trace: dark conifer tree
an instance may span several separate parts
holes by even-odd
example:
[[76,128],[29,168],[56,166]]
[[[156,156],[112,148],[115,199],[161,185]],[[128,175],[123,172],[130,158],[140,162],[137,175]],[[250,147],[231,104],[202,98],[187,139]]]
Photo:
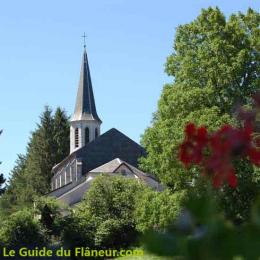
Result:
[[55,152],[55,163],[59,163],[62,160],[69,154],[70,144],[69,136],[70,132],[69,120],[67,115],[66,115],[65,111],[58,107],[56,110],[54,117],[54,139],[56,147]]
[[52,116],[52,111],[49,107],[45,107],[45,109],[40,118],[40,122],[37,129],[33,134],[30,142],[28,146],[28,158],[27,165],[25,171],[27,177],[28,185],[33,188],[36,194],[43,194],[49,191],[49,185],[51,177],[51,171],[55,157],[55,144],[53,135],[54,131],[54,120]]
[[[40,122],[37,126],[36,130],[31,135],[27,148],[27,152],[25,156],[19,155],[16,164],[11,173],[11,177],[8,184],[6,194],[3,195],[0,201],[0,208],[6,208],[8,212],[25,206],[26,205],[30,205],[36,196],[45,194],[50,191],[51,170],[53,166],[59,162],[67,156],[69,152],[69,126],[67,114],[62,109],[58,108],[53,116],[51,108],[46,106],[40,118]],[[8,211],[8,204],[10,206]]]
[[[3,174],[0,174],[0,195],[2,195],[5,191],[5,187],[2,187],[4,184],[6,180],[5,179]],[[3,130],[0,130],[0,135],[1,135]],[[1,161],[0,163],[1,165]]]
[[2,196],[0,200],[0,204],[1,212],[2,214],[7,215],[11,214],[13,211],[18,210],[21,205],[26,200],[24,196],[29,193],[24,191],[24,190],[26,186],[26,181],[25,177],[24,172],[26,165],[26,156],[22,155],[19,154],[17,159],[15,163],[15,165],[10,174],[11,176],[7,183],[7,187],[5,192]]

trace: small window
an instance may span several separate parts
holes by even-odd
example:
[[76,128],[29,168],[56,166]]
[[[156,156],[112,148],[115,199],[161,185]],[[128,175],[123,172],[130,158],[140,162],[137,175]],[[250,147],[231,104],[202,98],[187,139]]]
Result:
[[89,143],[90,138],[89,137],[89,129],[87,126],[85,129],[85,144]]
[[72,182],[72,166],[70,166],[70,172],[69,170],[70,178],[70,182]]
[[125,176],[126,175],[127,175],[126,171],[127,170],[123,169],[121,170],[121,174]]
[[95,128],[95,140],[98,136],[98,130],[99,129]]
[[75,148],[79,147],[79,130],[77,127],[75,130]]

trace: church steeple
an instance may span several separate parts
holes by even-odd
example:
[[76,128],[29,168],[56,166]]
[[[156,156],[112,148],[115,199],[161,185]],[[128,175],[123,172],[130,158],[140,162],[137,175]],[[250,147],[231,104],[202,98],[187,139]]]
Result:
[[100,122],[101,122],[100,118],[98,117],[96,109],[94,96],[93,92],[91,79],[88,61],[86,49],[84,47],[84,50],[81,67],[80,77],[77,96],[75,108],[73,118],[72,116],[72,121],[83,120],[96,120]]
[[88,143],[92,141],[100,135],[100,126],[102,122],[99,117],[96,110],[95,102],[92,85],[88,60],[86,49],[84,44],[84,49],[81,67],[80,77],[77,95],[74,113],[71,119],[70,142],[70,151],[71,153],[75,150],[82,147]]

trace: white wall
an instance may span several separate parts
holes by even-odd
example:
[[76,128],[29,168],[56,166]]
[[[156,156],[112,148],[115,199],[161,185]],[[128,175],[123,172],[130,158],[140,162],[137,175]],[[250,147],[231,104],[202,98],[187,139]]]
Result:
[[[75,121],[71,122],[70,131],[70,153],[74,152],[75,150],[85,146],[85,128],[88,127],[89,129],[90,138],[89,139],[90,142],[94,140],[95,140],[95,130],[97,127],[98,133],[98,137],[100,134],[100,123],[94,120],[90,120],[92,121]],[[79,134],[79,146],[77,147],[75,147],[75,129],[78,128]]]

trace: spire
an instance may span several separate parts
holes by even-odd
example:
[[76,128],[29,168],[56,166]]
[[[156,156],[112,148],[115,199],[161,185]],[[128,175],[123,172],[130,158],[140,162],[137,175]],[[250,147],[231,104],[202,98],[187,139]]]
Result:
[[74,114],[71,121],[86,120],[96,120],[101,123],[102,122],[98,116],[96,110],[94,97],[91,80],[89,67],[88,62],[87,54],[85,46],[84,45],[84,50],[81,68],[80,79],[78,89],[76,102]]

